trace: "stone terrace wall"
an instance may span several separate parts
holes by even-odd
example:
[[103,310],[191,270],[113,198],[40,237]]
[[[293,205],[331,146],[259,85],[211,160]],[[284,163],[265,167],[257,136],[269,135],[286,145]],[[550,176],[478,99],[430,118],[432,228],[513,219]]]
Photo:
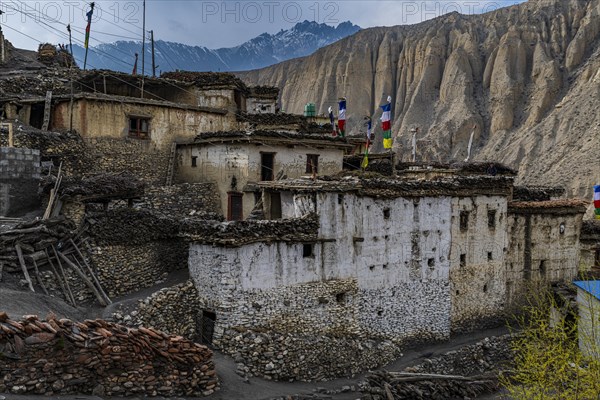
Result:
[[168,273],[187,267],[187,259],[188,249],[187,244],[177,239],[169,240],[154,241],[137,245],[108,245],[92,247],[91,257],[98,270],[100,281],[110,297],[121,296],[156,284],[165,279]]
[[184,241],[176,238],[178,230],[178,221],[172,218],[166,218],[150,211],[122,208],[102,213],[90,214],[86,220],[90,227],[87,232],[92,237],[91,258],[99,273],[99,279],[108,292],[109,296],[116,296],[123,295],[142,288],[152,286],[164,278],[170,272],[181,269],[187,268],[188,246]]
[[99,320],[80,323],[64,319],[43,321],[32,315],[20,322],[9,320],[6,314],[0,313],[0,367],[0,392],[54,395],[77,394],[95,394],[101,396],[159,395],[164,396],[203,396],[211,394],[219,387],[211,351],[204,346],[188,341],[181,337],[173,336],[146,328],[133,329]]
[[99,138],[86,138],[86,143],[95,161],[88,167],[95,172],[115,173],[126,172],[138,177],[145,182],[154,185],[164,185],[166,181],[168,167],[170,154],[169,150],[162,150],[158,148],[150,141],[131,139]]
[[143,201],[139,206],[139,208],[157,211],[175,218],[183,218],[193,216],[201,216],[212,219],[222,219],[222,214],[220,206],[220,198],[216,185],[212,183],[184,183],[179,185],[146,187]]
[[135,324],[154,328],[169,333],[183,336],[189,339],[196,339],[197,333],[196,326],[198,314],[202,314],[197,291],[192,281],[188,281],[171,287],[162,289],[139,303]]
[[5,216],[19,215],[37,208],[40,203],[37,192],[40,174],[40,155],[39,151],[25,148],[7,147],[0,147],[0,215]]
[[222,349],[233,357],[238,364],[238,374],[260,376],[267,379],[284,380],[316,381],[333,379],[341,377],[351,377],[366,370],[383,366],[401,355],[399,346],[389,341],[375,341],[353,336],[337,337],[322,335],[302,335],[290,333],[281,333],[270,331],[244,330],[226,330],[224,337],[226,344]]

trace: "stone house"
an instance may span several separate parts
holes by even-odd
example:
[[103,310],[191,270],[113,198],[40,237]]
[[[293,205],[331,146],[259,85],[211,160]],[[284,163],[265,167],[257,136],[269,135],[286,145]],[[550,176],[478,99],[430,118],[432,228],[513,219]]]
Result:
[[[175,180],[183,182],[216,182],[220,196],[223,214],[230,220],[246,219],[260,202],[261,196],[257,183],[263,181],[273,181],[284,177],[293,178],[304,176],[334,174],[342,170],[344,152],[350,147],[343,139],[317,133],[301,133],[290,131],[257,130],[245,132],[225,132],[201,133],[192,143],[182,143],[178,144]],[[270,214],[281,215],[281,210],[269,209]]]
[[519,306],[525,298],[527,291],[559,282],[571,282],[577,275],[579,271],[580,247],[580,240],[583,216],[586,210],[587,202],[580,200],[550,200],[548,201],[534,201],[512,202],[508,203],[508,241],[505,258],[506,270],[506,295],[508,303],[514,307]]
[[578,328],[578,337],[579,347],[584,356],[600,359],[600,280],[594,280],[592,281],[577,281],[573,283],[577,288],[577,302],[579,317],[577,326]]
[[277,100],[278,102],[279,89],[275,87],[261,86],[249,88],[249,92],[246,101],[246,111],[250,114],[266,114],[278,112],[278,107]]
[[[360,178],[352,176],[312,180],[298,179],[257,183],[261,189],[264,217],[271,221],[247,221],[258,225],[278,221],[299,224],[313,214],[318,223],[309,234],[275,237],[263,234],[239,241],[234,233],[214,239],[191,240],[189,268],[207,311],[216,317],[215,340],[219,341],[226,330],[235,327],[286,330],[315,334],[343,334],[403,340],[447,339],[452,332],[469,330],[494,324],[504,317],[514,301],[515,263],[507,254],[511,245],[523,250],[530,239],[515,230],[522,218],[513,214],[519,206],[510,202],[514,178],[510,175],[444,174],[426,180],[415,178]],[[569,280],[576,274],[579,231],[584,210],[578,204],[563,204],[560,218],[555,215],[557,204],[546,203],[555,213],[539,212],[534,223],[546,236],[534,239],[540,255],[547,250],[547,281]],[[575,261],[566,261],[573,255]]]
[[589,275],[588,279],[600,278],[600,221],[596,220],[587,220],[583,222],[580,239],[581,251],[581,265],[583,270],[589,270]]

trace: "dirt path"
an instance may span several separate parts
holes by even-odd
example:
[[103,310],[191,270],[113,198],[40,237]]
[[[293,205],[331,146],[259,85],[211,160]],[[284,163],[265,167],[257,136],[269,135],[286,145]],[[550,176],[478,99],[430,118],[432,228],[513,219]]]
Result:
[[[349,379],[340,379],[324,382],[276,382],[259,378],[251,378],[247,381],[236,373],[237,367],[233,359],[215,350],[215,362],[221,383],[221,389],[209,398],[215,400],[264,400],[291,395],[313,395],[317,392],[337,391],[346,390],[342,393],[332,394],[325,397],[334,400],[352,400],[360,398],[358,383],[365,377],[365,373]],[[60,316],[76,319],[87,318],[106,318],[111,316],[113,312],[124,310],[131,311],[138,301],[163,288],[172,286],[188,279],[187,271],[178,271],[171,274],[164,282],[133,294],[114,299],[114,303],[106,308],[97,307],[84,310],[71,307],[59,299],[42,295],[8,289],[0,289],[0,311],[6,311],[15,318],[28,314],[37,314],[43,317],[50,311]],[[486,337],[507,334],[507,328],[496,328],[468,334],[458,335],[447,342],[413,347],[405,350],[402,357],[385,367],[388,371],[398,371],[422,361],[479,341]],[[43,397],[47,399],[60,399],[95,400],[99,397],[82,395],[84,396],[69,396]],[[1,394],[7,399],[23,400],[32,399],[41,399],[41,396],[20,396],[8,394]],[[493,399],[489,395],[486,399]]]

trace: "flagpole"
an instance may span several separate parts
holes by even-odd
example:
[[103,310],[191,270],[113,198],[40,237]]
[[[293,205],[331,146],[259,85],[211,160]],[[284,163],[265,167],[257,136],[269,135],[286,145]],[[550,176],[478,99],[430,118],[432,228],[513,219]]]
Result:
[[69,35],[69,39],[70,51],[71,59],[69,63],[70,88],[70,106],[69,104],[70,113],[69,132],[73,132],[73,120],[74,98],[73,73],[73,68],[74,58],[72,48],[72,33],[70,24],[68,23],[67,28]]
[[85,71],[86,69],[88,53],[89,44],[89,40],[91,25],[91,21],[95,4],[96,3],[92,2],[90,4],[91,9],[86,15],[88,18],[88,23],[86,28],[85,49],[84,65],[83,70]]
[[146,8],[146,2],[147,1],[143,0],[143,35],[142,56],[142,71],[141,92],[141,98],[144,98],[144,87],[145,67],[145,36],[146,32],[145,30]]

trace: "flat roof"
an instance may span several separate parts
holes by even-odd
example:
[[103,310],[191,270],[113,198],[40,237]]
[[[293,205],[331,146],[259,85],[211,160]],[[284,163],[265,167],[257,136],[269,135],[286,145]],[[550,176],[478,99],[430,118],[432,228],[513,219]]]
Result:
[[210,132],[200,133],[193,142],[180,143],[186,145],[202,145],[207,144],[211,145],[225,143],[244,143],[253,144],[268,143],[272,145],[299,146],[353,148],[344,138],[336,137],[320,133],[282,131],[276,130],[251,130],[249,131],[230,131]]
[[518,214],[537,213],[562,214],[576,214],[585,213],[589,203],[587,201],[580,199],[562,199],[558,200],[534,201],[517,201],[509,202],[508,207],[509,212]]
[[583,290],[600,300],[600,280],[595,280],[593,281],[574,281],[573,284],[579,288]]

